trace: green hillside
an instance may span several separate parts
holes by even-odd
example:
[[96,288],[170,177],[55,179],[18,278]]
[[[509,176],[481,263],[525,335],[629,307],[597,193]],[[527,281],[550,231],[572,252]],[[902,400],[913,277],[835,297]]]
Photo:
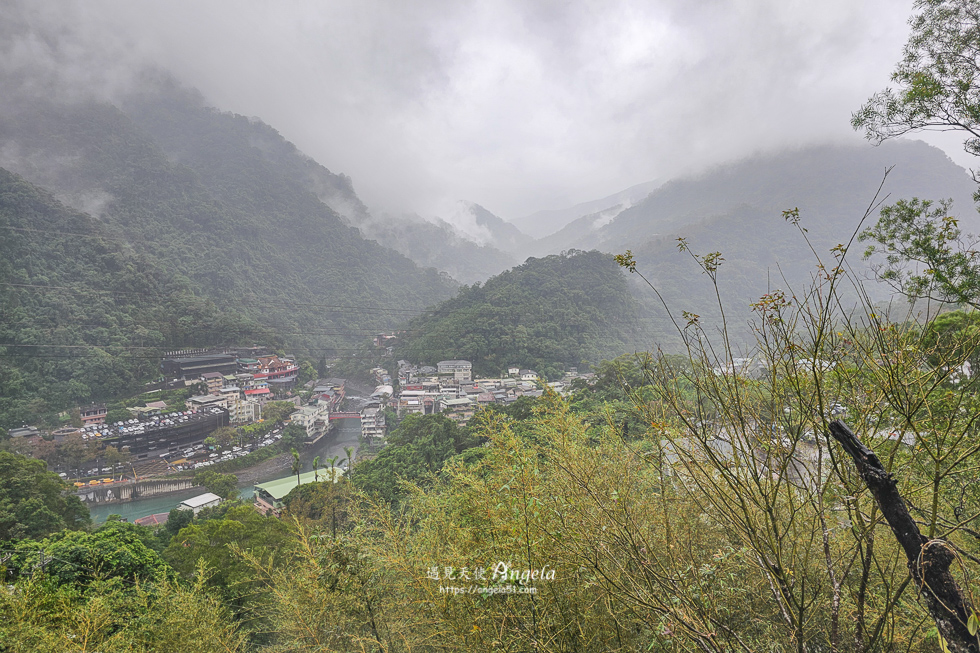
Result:
[[[198,96],[163,83],[138,97],[117,106],[87,102],[56,104],[32,97],[4,103],[0,112],[0,135],[9,167],[73,207],[92,213],[110,234],[219,307],[239,310],[251,319],[283,335],[286,347],[294,351],[342,348],[377,329],[390,328],[415,311],[450,296],[457,284],[434,269],[421,269],[406,257],[365,238],[318,198],[295,168],[304,158],[270,127],[253,120],[207,108]],[[309,164],[322,183],[333,182],[342,190],[350,181]]]
[[[677,238],[685,237],[692,252],[702,255],[717,251],[724,257],[717,276],[730,327],[740,348],[754,341],[746,323],[753,317],[748,306],[773,289],[797,289],[809,281],[817,262],[800,232],[781,217],[784,210],[798,208],[805,234],[826,265],[831,263],[830,248],[848,241],[874,197],[886,170],[892,165],[879,199],[891,204],[902,198],[954,198],[956,213],[965,231],[977,232],[978,220],[971,196],[976,184],[941,151],[920,142],[896,142],[879,146],[820,146],[749,159],[699,176],[669,182],[598,230],[576,236],[571,242],[617,252],[632,250],[642,272],[655,283],[676,316],[685,310],[699,315],[709,328],[718,327],[720,315],[714,289],[688,253],[679,252]],[[678,347],[679,340],[658,299],[640,284],[635,289],[659,344],[670,349]],[[848,257],[858,276],[873,277],[867,263],[861,260],[863,246],[857,246]],[[871,281],[865,287],[876,300],[887,299],[890,290]],[[873,211],[864,226],[871,226],[878,218]],[[856,299],[845,291],[845,302]],[[576,225],[566,228],[566,237]]]
[[0,426],[7,428],[35,420],[38,415],[138,390],[142,381],[157,375],[160,353],[169,347],[248,343],[256,340],[274,343],[274,335],[237,313],[222,310],[132,247],[118,242],[106,226],[88,215],[67,208],[44,191],[0,167]]
[[610,256],[599,252],[572,251],[539,259],[532,258],[523,264],[488,280],[485,284],[464,287],[457,296],[438,305],[409,324],[409,334],[397,348],[396,356],[416,362],[434,362],[445,359],[470,359],[476,373],[487,375],[498,374],[510,364],[532,369],[550,378],[560,375],[562,366],[586,366],[643,346],[644,333],[637,316],[638,306],[630,294],[625,277]]

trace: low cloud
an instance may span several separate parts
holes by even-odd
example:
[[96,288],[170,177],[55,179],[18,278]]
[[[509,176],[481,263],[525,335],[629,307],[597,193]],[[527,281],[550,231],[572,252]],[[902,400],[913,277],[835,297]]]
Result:
[[857,138],[849,127],[849,115],[874,91],[885,86],[907,36],[911,1],[705,2],[618,0],[603,2],[425,0],[409,3],[360,0],[259,2],[246,0],[174,1],[79,0],[57,4],[25,2],[3,17],[7,25],[0,33],[7,67],[32,65],[50,70],[45,85],[71,84],[108,97],[129,85],[145,65],[159,66],[200,91],[219,108],[263,119],[332,171],[349,174],[359,195],[372,209],[437,215],[450,198],[475,201],[508,218],[596,198],[656,177],[670,177],[755,153],[823,141]]

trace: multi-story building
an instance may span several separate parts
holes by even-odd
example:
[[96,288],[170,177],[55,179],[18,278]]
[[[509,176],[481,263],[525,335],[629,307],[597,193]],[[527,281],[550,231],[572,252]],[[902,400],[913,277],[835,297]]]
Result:
[[329,407],[324,404],[319,404],[302,407],[291,415],[291,421],[304,427],[308,436],[313,439],[325,431],[329,423]]
[[476,405],[470,398],[458,398],[456,399],[447,399],[442,401],[442,409],[450,419],[464,425],[475,415]]
[[97,404],[93,403],[88,406],[80,407],[79,409],[80,415],[83,425],[96,424],[104,424],[106,419],[107,411],[106,404]]
[[277,356],[270,356],[257,358],[259,366],[257,370],[253,372],[253,376],[256,381],[265,380],[266,382],[276,380],[283,381],[290,377],[294,380],[298,373],[299,369],[294,360],[287,358],[280,358]]
[[224,375],[216,372],[209,372],[201,375],[201,379],[205,382],[207,390],[207,394],[212,395],[220,395],[223,387],[225,386],[225,380]]
[[[100,442],[104,445],[111,445],[122,451],[127,451],[133,460],[142,460],[175,455],[187,447],[203,443],[204,439],[217,428],[229,425],[229,412],[220,406],[209,406],[188,414],[182,413],[174,413],[158,416],[141,421],[135,425],[128,425],[113,433],[101,438]],[[221,401],[221,397],[205,397]]]
[[437,371],[439,375],[448,374],[452,374],[455,381],[460,382],[470,382],[472,379],[472,362],[463,360],[447,360],[437,363]]
[[366,441],[379,443],[384,441],[386,430],[386,424],[384,412],[380,407],[367,407],[361,410],[361,435]]
[[228,397],[219,395],[200,395],[189,397],[185,402],[188,407],[195,408],[200,408],[213,406],[228,409]]

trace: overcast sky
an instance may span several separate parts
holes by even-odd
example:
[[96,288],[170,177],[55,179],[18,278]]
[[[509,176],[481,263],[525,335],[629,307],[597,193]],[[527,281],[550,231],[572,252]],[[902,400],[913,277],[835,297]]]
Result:
[[[757,152],[834,139],[858,138],[849,127],[849,115],[873,92],[885,86],[907,36],[911,0],[603,0],[599,1],[471,0],[79,0],[75,2],[26,2],[32,23],[57,24],[79,68],[157,64],[198,89],[218,108],[261,118],[332,171],[349,174],[360,197],[375,210],[436,212],[457,199],[476,201],[506,219],[594,199],[650,179],[675,176]],[[955,138],[942,143],[955,161],[968,163]],[[112,77],[107,72],[78,70],[74,77]]]

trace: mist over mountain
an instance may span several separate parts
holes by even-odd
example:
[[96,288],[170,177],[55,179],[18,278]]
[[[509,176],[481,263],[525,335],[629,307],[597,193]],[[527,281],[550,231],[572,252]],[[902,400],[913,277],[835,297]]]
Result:
[[453,225],[438,218],[428,220],[416,215],[404,215],[397,217],[383,215],[357,225],[365,236],[395,250],[424,267],[433,267],[448,274],[454,279],[466,284],[482,281],[515,265],[518,261],[514,256],[488,244],[478,244],[463,234]]
[[[596,227],[583,218],[559,232],[571,243],[589,243],[611,253],[632,250],[644,274],[652,280],[677,315],[682,309],[704,316],[707,323],[719,316],[714,290],[688,253],[678,251],[678,238],[684,237],[693,253],[702,255],[717,251],[725,258],[719,272],[719,285],[732,326],[741,329],[750,316],[749,304],[773,289],[798,289],[808,282],[817,265],[810,244],[827,264],[832,260],[830,248],[848,242],[884,180],[878,200],[888,204],[913,197],[954,200],[954,212],[965,232],[980,231],[980,222],[971,196],[976,187],[969,175],[940,150],[918,141],[897,141],[877,147],[829,145],[750,159],[735,165],[718,168],[696,177],[671,181],[605,225]],[[890,289],[874,281],[867,263],[860,258],[864,247],[858,244],[848,255],[849,264],[867,279],[866,287],[873,297],[885,299]],[[654,320],[656,333],[670,334],[673,330],[658,300],[642,284],[635,287]],[[798,208],[809,246],[801,234],[782,217],[783,210]],[[878,219],[877,211],[872,211],[863,226],[868,228]]]
[[221,346],[233,343],[265,342],[275,347],[280,336],[244,315],[236,306],[222,309],[186,277],[174,274],[155,257],[149,256],[117,238],[112,227],[91,215],[67,208],[47,192],[0,167],[0,343],[0,427],[9,428],[31,422],[38,414],[140,390],[145,379],[158,373],[159,352],[169,348]]
[[208,107],[198,95],[166,80],[154,80],[116,104],[86,100],[52,101],[25,91],[7,99],[0,109],[0,164],[51,192],[63,202],[100,220],[112,235],[221,307],[238,307],[257,322],[287,335],[287,345],[328,349],[358,340],[368,333],[398,324],[405,316],[453,293],[456,284],[447,275],[420,267],[402,255],[365,238],[346,222],[365,211],[347,178],[331,173],[300,153],[273,130],[262,122]]
[[663,184],[664,180],[655,180],[638,184],[607,197],[578,204],[569,208],[542,210],[529,215],[514,219],[511,222],[525,233],[536,239],[541,239],[556,233],[575,220],[588,216],[601,214],[608,215],[615,215],[643,199]]
[[[831,230],[846,229],[847,220],[856,220],[870,202],[887,169],[893,168],[883,192],[890,194],[889,201],[912,197],[953,198],[969,224],[975,224],[971,196],[974,186],[965,171],[950,160],[944,152],[919,141],[900,141],[873,147],[860,141],[852,145],[828,145],[789,150],[773,155],[762,155],[665,183],[642,200],[610,217],[598,212],[573,221],[557,233],[538,241],[536,248],[552,251],[564,247],[580,247],[590,244],[609,251],[617,251],[710,219],[719,221],[739,207],[745,207],[753,214],[776,213],[796,206],[818,224]],[[733,231],[737,220],[729,220]]]

